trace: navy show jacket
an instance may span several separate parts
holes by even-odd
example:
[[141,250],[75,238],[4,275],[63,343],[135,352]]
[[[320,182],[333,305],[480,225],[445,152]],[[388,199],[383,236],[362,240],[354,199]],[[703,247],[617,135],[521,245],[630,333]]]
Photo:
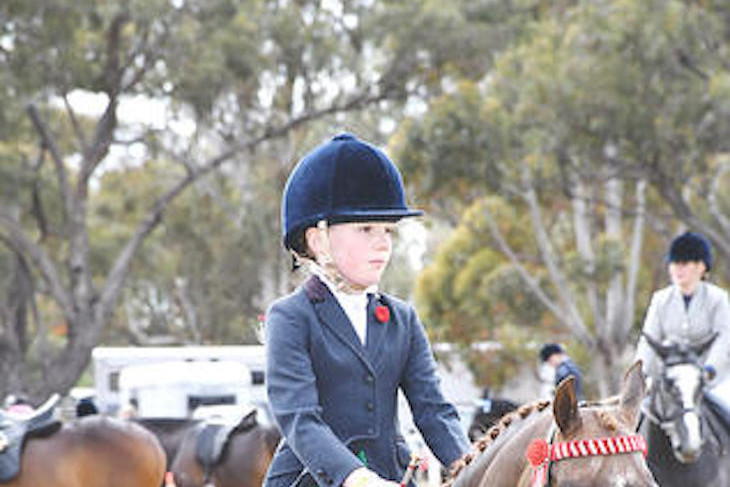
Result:
[[[267,389],[270,405],[284,437],[268,469],[265,487],[289,487],[293,485],[339,486],[354,469],[363,466],[363,455],[368,467],[384,478],[398,481],[407,467],[410,453],[398,426],[397,401],[398,388],[402,389],[410,405],[415,423],[434,455],[447,467],[469,450],[469,442],[461,426],[456,409],[443,398],[432,352],[423,327],[412,306],[398,299],[382,294],[368,304],[367,338],[364,347],[347,316],[325,284],[315,277],[311,278],[292,294],[278,300],[270,307],[266,315]],[[388,306],[389,320],[384,323],[376,320],[374,310],[377,305]]]

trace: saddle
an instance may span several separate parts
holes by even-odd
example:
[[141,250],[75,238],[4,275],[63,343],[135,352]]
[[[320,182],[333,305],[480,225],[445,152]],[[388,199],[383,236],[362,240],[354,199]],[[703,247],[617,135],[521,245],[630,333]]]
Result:
[[207,479],[215,466],[222,461],[226,446],[233,434],[253,428],[258,423],[256,418],[257,412],[255,405],[243,408],[237,420],[232,421],[221,418],[208,418],[201,426],[201,430],[196,443],[196,458],[203,467],[204,477]]
[[20,470],[20,463],[22,451],[26,438],[46,436],[56,432],[61,426],[61,422],[55,417],[55,408],[60,399],[59,394],[55,394],[29,416],[17,416],[0,411],[0,482],[7,482],[17,476]]

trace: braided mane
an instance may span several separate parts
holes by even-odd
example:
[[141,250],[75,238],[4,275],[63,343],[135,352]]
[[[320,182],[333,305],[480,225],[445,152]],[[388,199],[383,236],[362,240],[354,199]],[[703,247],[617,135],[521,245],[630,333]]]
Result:
[[[523,420],[532,414],[541,412],[551,405],[552,401],[542,400],[521,406],[517,409],[504,415],[501,419],[486,431],[483,436],[472,443],[472,450],[454,463],[449,473],[449,477],[444,481],[441,487],[451,487],[460,473],[476,459],[508,429],[516,420]],[[604,407],[618,405],[620,400],[619,396],[612,397],[591,401],[584,401],[579,404],[579,408],[591,410],[601,425],[609,431],[618,431],[621,420]]]
[[473,449],[454,463],[449,473],[449,477],[443,482],[442,487],[450,487],[456,478],[463,470],[467,466],[475,459],[479,457],[500,435],[503,431],[507,430],[514,421],[524,419],[535,412],[541,412],[553,402],[544,400],[521,406],[517,409],[506,414],[496,423],[485,432],[483,436],[476,440],[472,445]]

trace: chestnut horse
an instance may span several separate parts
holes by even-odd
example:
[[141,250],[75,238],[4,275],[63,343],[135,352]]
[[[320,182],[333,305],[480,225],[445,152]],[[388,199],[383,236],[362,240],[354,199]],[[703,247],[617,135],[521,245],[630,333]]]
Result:
[[205,466],[201,460],[201,439],[205,435],[204,431],[210,423],[204,421],[192,426],[185,435],[172,462],[171,469],[176,487],[261,487],[266,471],[281,437],[278,428],[272,424],[263,424],[256,420],[256,411],[237,424],[223,424],[227,432],[217,454]]
[[5,487],[96,487],[100,485],[107,487],[159,487],[162,483],[165,471],[165,456],[158,440],[153,434],[138,425],[118,419],[94,415],[77,419],[65,424],[57,431],[46,436],[26,438],[22,454],[19,474],[7,483],[1,484]]
[[456,464],[446,484],[452,487],[518,487],[569,486],[642,487],[657,486],[645,461],[645,442],[635,432],[639,416],[640,404],[645,394],[645,385],[641,372],[641,363],[637,362],[628,371],[624,379],[623,391],[619,397],[594,403],[578,403],[575,393],[574,379],[570,377],[559,384],[551,409],[547,401],[521,407],[505,416],[479,440],[474,443],[474,452],[465,456]]

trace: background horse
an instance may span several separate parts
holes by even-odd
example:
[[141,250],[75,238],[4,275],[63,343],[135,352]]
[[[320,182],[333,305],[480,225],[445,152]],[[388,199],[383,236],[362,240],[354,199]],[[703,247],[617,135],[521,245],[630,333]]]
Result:
[[547,401],[520,407],[514,412],[508,414],[483,437],[474,444],[475,451],[461,459],[456,465],[446,483],[452,487],[581,486],[598,485],[608,487],[630,486],[635,487],[657,486],[644,459],[643,440],[634,434],[638,420],[640,404],[645,392],[645,385],[641,373],[641,362],[637,362],[626,374],[621,396],[612,401],[578,405],[573,377],[569,377],[558,385],[551,409]]
[[480,438],[495,424],[506,414],[516,409],[519,405],[512,401],[504,399],[487,397],[477,400],[477,408],[468,430],[469,439],[473,442]]
[[647,342],[662,360],[661,375],[655,379],[646,413],[647,421],[643,421],[641,431],[646,435],[649,447],[649,466],[660,484],[667,487],[697,485],[705,487],[730,486],[730,456],[728,452],[730,439],[726,427],[718,420],[703,401],[705,385],[709,378],[708,373],[697,359],[711,344],[715,336],[694,345],[675,343],[662,344],[650,336],[645,335]]
[[268,466],[281,437],[278,428],[272,424],[263,424],[258,421],[254,412],[253,418],[238,425],[228,425],[230,432],[226,439],[220,455],[212,465],[204,465],[200,458],[200,439],[207,423],[202,422],[189,429],[180,445],[171,467],[176,487],[202,487],[206,486],[225,487],[260,487],[263,482]]
[[165,453],[166,459],[166,471],[171,470],[172,462],[187,432],[193,427],[202,421],[198,419],[186,418],[154,418],[132,418],[131,421],[137,423],[154,434],[159,441]]
[[4,487],[96,487],[100,485],[107,487],[160,487],[165,471],[165,456],[160,444],[155,436],[140,426],[121,420],[99,416],[88,416],[64,424],[58,431],[47,436],[27,438],[21,460],[20,474],[8,483],[4,483]]

